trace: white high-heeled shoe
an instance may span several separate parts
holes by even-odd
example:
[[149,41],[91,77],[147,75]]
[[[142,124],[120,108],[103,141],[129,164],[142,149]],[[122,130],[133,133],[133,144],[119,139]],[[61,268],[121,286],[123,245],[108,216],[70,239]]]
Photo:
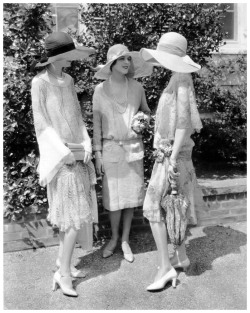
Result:
[[147,291],[155,291],[163,289],[167,283],[168,282],[171,280],[172,280],[172,285],[175,289],[176,287],[177,273],[173,267],[172,266],[171,270],[166,273],[162,278],[148,286],[147,289]]
[[[71,272],[71,277],[76,278],[85,278],[87,274],[84,272],[75,268],[72,264],[70,268]],[[56,265],[58,269],[60,268],[61,264],[58,258],[56,261]]]
[[129,245],[126,241],[123,241],[122,243],[122,247],[121,245],[123,251],[124,257],[128,262],[132,263],[134,260],[134,256]]
[[[60,287],[64,295],[75,297],[79,296],[78,295],[72,286],[72,280],[71,276],[64,276],[59,273],[59,271],[56,271],[53,278],[53,283],[52,290],[55,291],[56,291],[58,286]],[[71,287],[70,287],[67,285],[71,285]]]

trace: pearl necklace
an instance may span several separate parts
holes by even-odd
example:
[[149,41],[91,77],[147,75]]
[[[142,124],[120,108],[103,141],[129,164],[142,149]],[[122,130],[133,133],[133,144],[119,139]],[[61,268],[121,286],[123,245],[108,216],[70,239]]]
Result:
[[[128,105],[128,80],[126,76],[125,77],[125,83],[126,87],[125,91],[126,99],[123,101],[119,101],[114,94],[112,88],[112,82],[111,75],[109,81],[109,82],[111,94],[114,101],[116,110],[121,114],[124,114],[126,112]],[[120,110],[120,107],[122,107],[122,110]]]
[[47,68],[48,73],[52,75],[53,77],[57,79],[62,80],[64,79],[64,73],[62,73],[62,76],[58,76],[53,73]]

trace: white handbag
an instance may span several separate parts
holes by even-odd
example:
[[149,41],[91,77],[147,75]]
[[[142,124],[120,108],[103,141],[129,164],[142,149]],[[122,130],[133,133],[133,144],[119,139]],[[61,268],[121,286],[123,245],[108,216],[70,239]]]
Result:
[[65,143],[65,144],[71,151],[73,153],[76,160],[84,160],[84,155],[85,151],[83,145],[81,144],[69,143]]

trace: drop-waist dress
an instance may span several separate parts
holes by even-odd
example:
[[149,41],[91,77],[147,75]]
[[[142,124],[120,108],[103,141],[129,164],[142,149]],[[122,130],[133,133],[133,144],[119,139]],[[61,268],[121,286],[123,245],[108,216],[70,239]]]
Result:
[[[190,204],[188,210],[189,224],[197,224],[196,211],[198,207],[204,205],[202,193],[197,181],[194,167],[192,161],[192,151],[194,143],[190,137],[194,130],[199,131],[202,126],[196,104],[195,95],[192,81],[191,74],[186,74],[174,73],[168,85],[160,98],[156,114],[154,144],[154,148],[156,149],[174,141],[176,129],[187,129],[184,141],[177,158],[177,168],[180,175],[177,180],[178,190],[189,200]],[[169,181],[167,176],[167,172],[169,164],[169,160],[166,156],[162,162],[155,161],[147,190],[143,207],[143,215],[151,222],[160,222],[165,218],[160,204],[163,197],[169,187]]]
[[54,79],[45,69],[35,77],[32,82],[32,104],[34,119],[34,125],[39,146],[40,158],[39,166],[38,170],[39,174],[39,181],[42,186],[47,186],[47,193],[49,205],[48,217],[47,218],[51,224],[56,226],[62,231],[67,231],[69,227],[73,227],[78,230],[85,226],[98,221],[95,188],[96,179],[94,167],[92,161],[85,165],[82,161],[78,161],[73,165],[67,165],[66,161],[71,151],[65,145],[65,143],[81,143],[86,151],[92,152],[91,140],[88,135],[87,130],[83,121],[81,112],[74,86],[72,77],[65,73],[63,79]]
[[102,199],[104,208],[110,211],[113,211],[142,206],[145,194],[144,181],[144,170],[143,165],[144,149],[141,135],[137,135],[131,128],[132,117],[140,110],[144,112],[150,112],[146,102],[145,92],[142,86],[138,82],[133,79],[129,79],[128,84],[128,101],[127,106],[119,107],[119,104],[104,91],[104,82],[96,86],[93,98],[93,119],[94,123],[93,150],[102,152],[105,175],[104,173],[102,180]]

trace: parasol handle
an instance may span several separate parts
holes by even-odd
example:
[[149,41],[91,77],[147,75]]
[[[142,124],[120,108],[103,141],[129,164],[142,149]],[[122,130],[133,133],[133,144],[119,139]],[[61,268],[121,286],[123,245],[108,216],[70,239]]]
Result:
[[173,195],[177,195],[178,193],[178,191],[176,183],[174,184],[171,183],[171,190],[172,188],[171,193]]
[[[172,178],[170,180],[169,178],[171,189],[172,189],[171,192],[172,195],[177,195],[178,193],[177,180]],[[177,172],[178,171],[176,167],[174,167],[174,172]]]

